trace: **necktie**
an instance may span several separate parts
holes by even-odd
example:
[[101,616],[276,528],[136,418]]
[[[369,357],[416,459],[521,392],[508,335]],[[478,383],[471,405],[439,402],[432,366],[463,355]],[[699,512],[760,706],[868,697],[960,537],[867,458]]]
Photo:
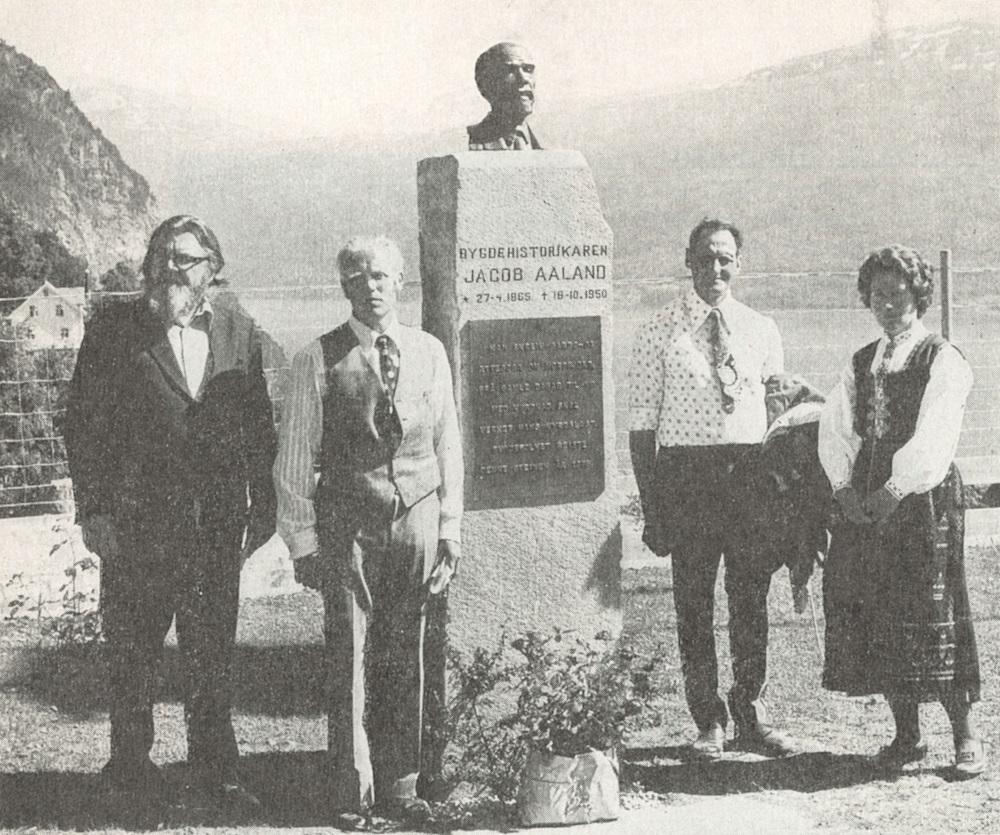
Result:
[[709,315],[709,338],[712,349],[712,357],[715,374],[722,396],[722,408],[727,413],[732,413],[735,408],[736,399],[739,393],[739,379],[734,360],[730,350],[727,331],[723,323],[720,311],[716,308],[712,308]]
[[375,426],[380,437],[392,455],[398,449],[402,438],[402,429],[395,406],[394,399],[398,383],[400,364],[400,355],[398,347],[389,336],[382,334],[376,338],[375,347],[378,352],[380,372],[384,393],[376,407],[374,416]]
[[521,128],[517,128],[506,140],[508,149],[517,150],[526,150],[532,148],[525,131]]

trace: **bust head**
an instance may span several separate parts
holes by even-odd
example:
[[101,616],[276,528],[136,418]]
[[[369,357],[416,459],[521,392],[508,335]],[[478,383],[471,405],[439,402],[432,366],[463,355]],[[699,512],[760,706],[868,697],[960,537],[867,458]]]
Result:
[[501,120],[506,126],[515,127],[523,123],[532,112],[534,107],[535,65],[527,49],[520,45],[508,42],[501,42],[489,48],[478,57],[475,67],[475,78],[479,91],[491,105],[491,115]]

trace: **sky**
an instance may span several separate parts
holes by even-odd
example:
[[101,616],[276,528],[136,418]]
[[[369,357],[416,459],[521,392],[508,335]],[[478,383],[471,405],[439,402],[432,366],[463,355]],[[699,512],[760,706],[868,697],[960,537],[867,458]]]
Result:
[[1000,0],[729,0],[712,5],[701,0],[479,0],[413,0],[406,11],[394,0],[0,0],[0,37],[48,69],[61,86],[71,91],[113,83],[165,95],[263,126],[274,136],[289,138],[355,136],[385,132],[400,124],[427,130],[473,121],[486,113],[471,76],[476,55],[495,41],[514,40],[527,45],[536,59],[538,109],[586,99],[655,94],[720,82],[790,58],[858,42],[870,37],[879,5],[890,27],[939,22],[966,16],[1000,20]]

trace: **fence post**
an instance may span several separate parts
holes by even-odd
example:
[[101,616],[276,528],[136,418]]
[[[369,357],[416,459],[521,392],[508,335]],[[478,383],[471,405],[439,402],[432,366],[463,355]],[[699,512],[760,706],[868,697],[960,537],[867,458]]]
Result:
[[952,299],[951,266],[951,251],[943,248],[940,252],[941,324],[942,336],[947,340],[951,341],[953,332]]

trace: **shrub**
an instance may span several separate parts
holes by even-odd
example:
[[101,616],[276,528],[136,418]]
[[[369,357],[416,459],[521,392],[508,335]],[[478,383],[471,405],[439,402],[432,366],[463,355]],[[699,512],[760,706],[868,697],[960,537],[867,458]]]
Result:
[[452,655],[453,697],[449,706],[448,728],[452,747],[450,783],[464,782],[481,792],[489,791],[506,803],[514,798],[529,749],[570,757],[592,750],[605,750],[621,745],[627,732],[654,722],[648,707],[657,694],[650,678],[663,653],[642,657],[627,644],[614,644],[609,633],[600,633],[591,641],[564,631],[554,630],[549,636],[531,631],[510,641],[503,635],[495,649],[477,648],[470,659]]

